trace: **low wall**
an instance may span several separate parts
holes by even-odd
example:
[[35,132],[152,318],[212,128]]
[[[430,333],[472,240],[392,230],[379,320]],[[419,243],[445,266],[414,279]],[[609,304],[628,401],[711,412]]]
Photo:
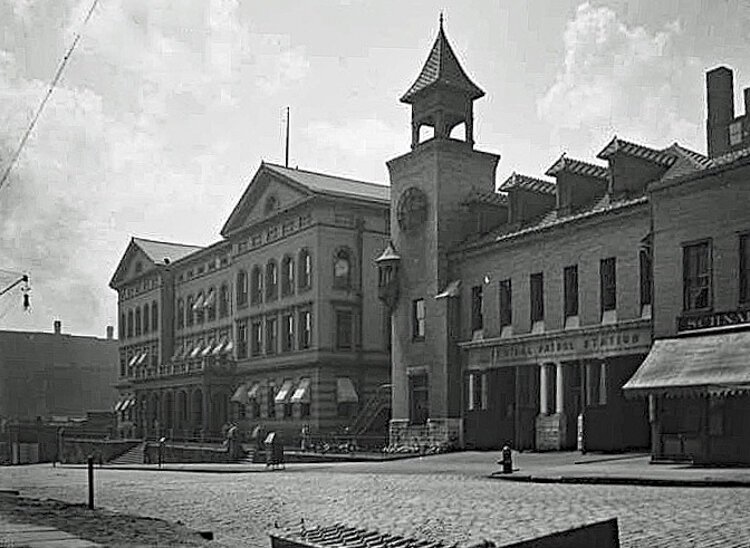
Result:
[[417,452],[440,452],[454,450],[461,448],[463,444],[463,420],[456,418],[443,418],[441,419],[429,419],[425,425],[412,425],[406,420],[391,420],[389,428],[389,450],[399,452],[406,450]]
[[107,462],[121,455],[139,444],[141,440],[102,440],[80,439],[70,439],[64,438],[62,442],[62,454],[59,462],[71,464],[76,463],[86,463],[89,455],[93,455],[95,463],[102,463]]
[[[174,444],[166,443],[163,448],[162,457],[162,463],[226,463],[236,461],[232,457],[227,447],[214,448],[203,446],[196,446],[181,444]],[[150,442],[146,444],[145,453],[145,457],[148,463],[155,463],[159,462],[159,443],[154,442]]]

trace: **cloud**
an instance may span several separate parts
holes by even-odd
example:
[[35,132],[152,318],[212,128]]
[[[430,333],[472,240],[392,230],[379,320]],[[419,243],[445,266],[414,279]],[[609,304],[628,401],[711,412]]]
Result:
[[[242,140],[263,98],[280,92],[307,76],[308,66],[304,50],[292,47],[285,36],[257,33],[242,19],[238,1],[227,0],[193,3],[144,0],[112,0],[98,5],[63,76],[12,173],[9,185],[0,190],[0,268],[31,271],[32,314],[21,311],[19,294],[7,298],[20,304],[7,310],[6,300],[0,301],[0,327],[50,330],[53,319],[62,318],[68,332],[103,334],[105,325],[116,320],[116,295],[106,286],[131,235],[144,235],[199,243],[214,240],[232,194],[236,194],[248,144]],[[56,62],[70,43],[91,3],[87,0],[70,0],[50,15],[42,2],[25,1],[9,6],[0,0],[0,170],[4,168],[46,89]],[[12,280],[3,273],[0,286]]]
[[368,118],[366,119],[349,119],[342,123],[336,125],[326,121],[312,121],[307,128],[308,138],[316,140],[318,144],[328,148],[335,148],[348,154],[360,157],[368,156],[380,159],[390,157],[408,148],[405,131],[397,131],[378,118]]
[[693,144],[698,141],[699,129],[690,116],[683,115],[680,108],[680,96],[687,90],[696,88],[695,83],[700,81],[700,68],[693,60],[683,57],[675,46],[676,38],[682,33],[680,24],[677,20],[653,32],[641,26],[627,26],[612,9],[584,3],[578,6],[574,17],[567,25],[564,35],[565,54],[563,64],[554,82],[537,104],[538,116],[551,124],[559,140],[579,142],[597,140],[597,147],[616,133],[624,138],[643,139],[666,145],[676,140]]

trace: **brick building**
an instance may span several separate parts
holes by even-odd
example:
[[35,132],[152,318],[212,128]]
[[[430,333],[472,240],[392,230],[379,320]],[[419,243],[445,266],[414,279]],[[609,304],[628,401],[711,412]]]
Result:
[[246,433],[260,425],[296,437],[305,423],[312,433],[335,431],[355,423],[363,429],[385,411],[380,387],[388,382],[388,318],[377,296],[377,273],[374,260],[387,241],[389,187],[263,163],[224,225],[220,241],[205,248],[133,238],[109,285],[118,292],[121,343],[118,411],[122,435],[192,439],[217,438],[228,421],[236,421]]
[[[494,175],[499,156],[474,149],[472,102],[485,94],[466,75],[450,46],[442,27],[418,79],[401,99],[412,107],[412,151],[387,163],[391,177],[391,243],[379,259],[381,296],[391,309],[393,325],[392,372],[393,392],[391,434],[392,443],[441,442],[479,448],[498,448],[507,442],[519,449],[623,450],[650,446],[649,409],[644,399],[626,398],[622,389],[651,350],[654,308],[653,261],[673,259],[653,256],[651,189],[702,170],[712,160],[677,144],[655,149],[614,137],[597,156],[599,162],[586,162],[562,155],[541,178],[514,174],[496,190]],[[723,113],[728,127],[735,119]]]
[[63,420],[69,418],[84,419],[90,411],[110,411],[118,396],[114,386],[117,379],[117,343],[109,327],[107,338],[70,335],[62,332],[62,324],[56,320],[53,333],[10,331],[0,331],[0,419],[13,422]]
[[747,112],[750,89],[745,89],[746,115],[739,117],[734,116],[732,72],[724,66],[707,73],[708,116],[707,138],[712,157],[675,176],[651,184],[650,193],[653,211],[654,293],[654,345],[645,362],[626,386],[626,392],[649,397],[652,425],[652,454],[657,459],[673,458],[713,463],[750,463],[750,429],[747,418],[750,408],[750,368],[747,357],[750,350],[750,212],[746,209],[750,199],[750,141],[747,130]]

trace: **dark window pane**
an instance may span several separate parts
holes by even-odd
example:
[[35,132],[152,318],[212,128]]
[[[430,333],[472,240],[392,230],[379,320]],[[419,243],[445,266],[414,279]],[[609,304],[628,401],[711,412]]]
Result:
[[482,330],[483,326],[482,305],[482,295],[483,289],[481,285],[472,287],[471,314],[471,327],[472,331]]
[[531,322],[543,321],[544,317],[544,294],[543,273],[535,273],[530,276],[530,288],[531,310]]
[[616,258],[608,258],[600,261],[600,265],[601,311],[608,311],[616,309]]
[[565,317],[572,317],[578,315],[578,274],[577,265],[569,266],[564,269],[564,305]]
[[500,323],[501,327],[512,325],[512,294],[511,279],[499,281],[499,305]]

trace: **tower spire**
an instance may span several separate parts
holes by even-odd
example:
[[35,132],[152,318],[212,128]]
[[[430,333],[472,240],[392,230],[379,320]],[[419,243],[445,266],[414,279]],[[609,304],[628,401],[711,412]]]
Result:
[[442,9],[440,12],[439,19],[439,27],[442,32],[443,28],[444,17]]

